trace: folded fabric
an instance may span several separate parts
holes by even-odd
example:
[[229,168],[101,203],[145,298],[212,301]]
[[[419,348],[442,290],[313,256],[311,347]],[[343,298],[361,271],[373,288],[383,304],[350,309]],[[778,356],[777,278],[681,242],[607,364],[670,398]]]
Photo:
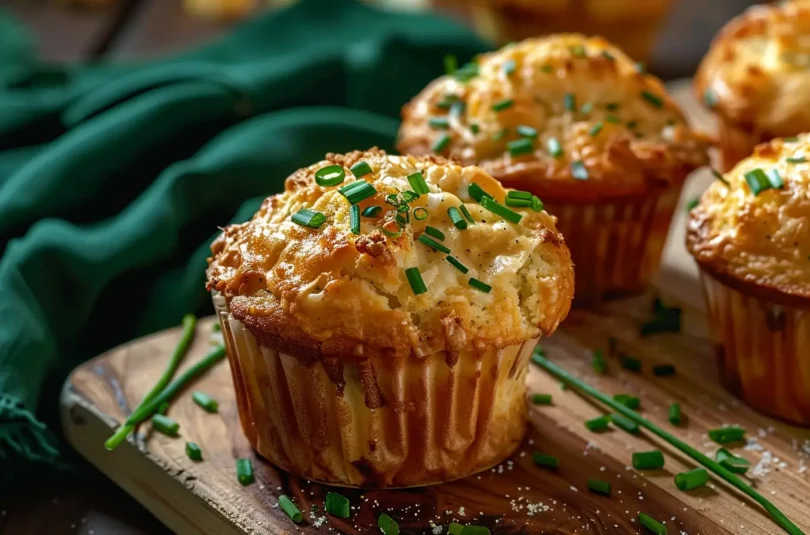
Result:
[[209,313],[210,305],[204,286],[205,259],[217,225],[250,217],[264,196],[282,189],[284,178],[295,169],[322,158],[324,154],[374,146],[392,149],[401,105],[442,71],[442,57],[450,52],[464,61],[488,47],[469,31],[451,21],[424,14],[393,14],[350,0],[307,0],[247,23],[224,38],[198,50],[154,63],[105,63],[89,66],[57,66],[38,63],[17,40],[0,41],[0,72],[0,412],[0,478],[17,479],[35,465],[45,468],[63,466],[64,449],[51,430],[33,416],[39,403],[56,404],[56,391],[42,391],[46,378],[64,374],[82,360],[134,337],[176,325],[185,312]]

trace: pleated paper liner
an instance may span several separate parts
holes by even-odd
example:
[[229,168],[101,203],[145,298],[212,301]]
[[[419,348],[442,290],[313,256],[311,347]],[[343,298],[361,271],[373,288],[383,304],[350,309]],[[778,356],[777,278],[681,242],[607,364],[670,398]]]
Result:
[[[253,449],[276,465],[293,474],[324,483],[371,488],[416,486],[452,481],[491,467],[509,457],[521,442],[527,419],[525,380],[529,359],[537,339],[499,350],[470,353],[452,355],[442,352],[420,357],[412,355],[404,359],[373,357],[359,363],[345,362],[342,369],[345,386],[341,389],[330,380],[322,361],[306,367],[297,358],[259,345],[251,332],[229,314],[224,298],[215,294],[214,301],[226,340],[242,427]],[[369,408],[369,401],[379,397],[384,401],[381,407]]]
[[746,127],[718,118],[718,132],[717,137],[721,163],[721,169],[724,173],[730,171],[738,162],[752,154],[754,148],[759,144],[769,140],[773,137],[761,132],[750,129],[753,127]]
[[810,426],[810,302],[807,308],[777,303],[749,292],[729,286],[702,268],[701,278],[707,303],[710,324],[721,375],[726,386],[753,408],[767,414],[792,423],[805,426]]

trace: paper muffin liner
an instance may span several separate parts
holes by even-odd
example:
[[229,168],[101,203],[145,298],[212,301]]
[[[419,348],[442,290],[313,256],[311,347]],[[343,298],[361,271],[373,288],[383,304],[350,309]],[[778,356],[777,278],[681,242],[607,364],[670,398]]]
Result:
[[418,486],[454,480],[488,468],[509,457],[521,442],[527,419],[525,384],[529,358],[538,339],[502,349],[462,353],[440,352],[425,356],[412,355],[403,359],[372,357],[360,361],[351,358],[341,361],[345,385],[341,388],[331,380],[323,361],[307,366],[295,357],[258,344],[252,333],[229,313],[225,299],[216,293],[213,300],[222,328],[232,372],[241,424],[252,447],[274,464],[295,475],[324,483],[370,488]]
[[728,286],[703,269],[701,278],[707,303],[710,326],[722,378],[726,387],[756,410],[792,423],[806,426],[810,425],[810,310],[775,303]]

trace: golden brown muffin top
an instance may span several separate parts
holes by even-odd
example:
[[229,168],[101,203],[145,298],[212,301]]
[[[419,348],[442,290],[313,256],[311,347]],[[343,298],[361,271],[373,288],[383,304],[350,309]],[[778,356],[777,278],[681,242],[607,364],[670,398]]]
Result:
[[566,194],[568,189],[593,192],[601,196],[619,196],[644,191],[652,183],[665,184],[683,177],[690,171],[707,162],[705,139],[690,130],[682,113],[659,79],[646,73],[617,48],[600,37],[588,38],[578,34],[564,34],[526,40],[480,57],[476,67],[466,67],[435,80],[403,109],[403,123],[399,133],[398,150],[422,155],[431,151],[482,166],[497,178],[507,182],[525,175],[543,178],[549,190],[544,195]]
[[[508,221],[470,198],[469,185],[476,184],[503,205],[506,191],[480,167],[465,167],[434,157],[393,156],[376,149],[343,155],[328,154],[325,160],[293,173],[285,182],[285,192],[268,198],[250,222],[228,226],[212,245],[207,288],[224,293],[232,312],[264,343],[303,357],[337,356],[343,358],[362,358],[375,352],[426,355],[442,350],[458,351],[507,346],[553,332],[569,310],[574,284],[570,252],[555,227],[556,219],[541,209],[513,208],[519,222]],[[359,235],[352,232],[352,205],[340,191],[354,183],[373,187],[376,193],[358,204],[361,213],[373,206],[381,208],[377,217],[360,217]],[[327,188],[316,183],[316,171],[334,165],[345,174],[344,182]],[[295,223],[291,217],[302,209],[317,211],[326,219],[317,229]],[[427,291],[416,294],[405,272],[417,267]],[[450,211],[464,205],[475,223],[451,223]],[[373,172],[355,176],[350,169],[364,161]],[[469,283],[474,277],[492,289],[485,292]],[[420,193],[418,173],[429,191],[414,198],[409,192]],[[409,222],[397,222],[407,212]],[[433,243],[451,253],[434,250]]]
[[687,239],[688,248],[700,264],[715,273],[733,278],[782,295],[810,298],[810,136],[804,135],[797,138],[777,139],[756,147],[753,155],[737,164],[733,169],[714,182],[703,195],[699,205],[691,211]]
[[636,2],[625,0],[490,0],[496,5],[501,7],[518,9],[539,14],[554,15],[569,13],[573,11],[581,17],[584,13],[589,16],[607,21],[634,19],[649,13],[656,13],[668,6],[671,0],[645,0]]
[[796,0],[791,2],[753,6],[727,24],[715,38],[708,53],[702,61],[695,79],[696,92],[706,105],[728,121],[740,124],[773,136],[789,136],[810,130],[810,0]]

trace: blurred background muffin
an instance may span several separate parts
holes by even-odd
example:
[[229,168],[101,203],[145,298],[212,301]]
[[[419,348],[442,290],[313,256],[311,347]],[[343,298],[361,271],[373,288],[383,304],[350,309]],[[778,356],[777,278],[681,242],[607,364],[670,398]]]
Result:
[[405,106],[397,144],[399,151],[417,154],[436,153],[481,166],[508,187],[528,191],[541,199],[548,211],[559,218],[558,226],[571,249],[576,269],[576,300],[589,302],[642,289],[656,270],[684,179],[692,170],[708,162],[704,137],[692,132],[675,102],[669,97],[662,83],[605,40],[574,34],[562,34],[512,44],[436,80]]
[[254,449],[280,467],[307,479],[366,487],[397,487],[430,484],[460,478],[503,461],[519,445],[526,425],[525,379],[528,359],[540,336],[551,334],[568,312],[573,294],[573,271],[568,250],[549,213],[529,208],[509,209],[503,205],[507,192],[480,167],[465,167],[434,157],[389,156],[379,150],[334,155],[287,178],[284,194],[270,196],[250,222],[227,227],[213,245],[207,279],[221,323],[232,368],[242,426]]
[[711,185],[689,217],[687,244],[701,271],[709,318],[722,376],[730,389],[755,408],[793,423],[810,425],[810,265],[810,136],[805,134],[793,139],[777,139],[757,147],[752,156],[743,160]]
[[751,153],[754,146],[775,137],[793,136],[810,130],[810,9],[810,0],[794,0],[752,7],[728,23],[714,40],[696,75],[694,83],[697,96],[718,118],[718,134],[724,170],[728,170]]

